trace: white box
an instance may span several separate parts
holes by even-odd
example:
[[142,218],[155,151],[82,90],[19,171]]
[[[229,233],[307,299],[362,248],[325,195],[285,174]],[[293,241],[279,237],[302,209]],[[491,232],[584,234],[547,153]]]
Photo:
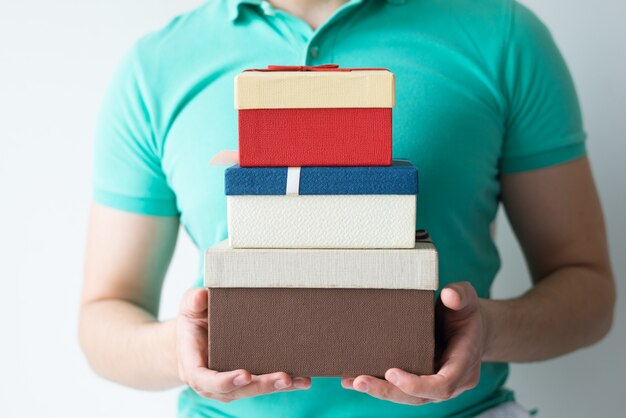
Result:
[[416,209],[416,195],[228,195],[227,200],[229,241],[232,248],[328,248],[332,249],[385,248],[413,248],[415,243]]

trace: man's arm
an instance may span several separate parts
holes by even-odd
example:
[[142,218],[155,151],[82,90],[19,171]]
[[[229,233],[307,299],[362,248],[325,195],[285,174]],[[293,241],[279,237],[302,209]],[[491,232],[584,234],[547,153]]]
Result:
[[612,322],[615,294],[601,209],[587,158],[576,161],[530,172],[506,175],[502,179],[502,199],[509,218],[525,254],[534,285],[528,292],[517,298],[502,301],[479,299],[469,282],[453,283],[442,290],[438,306],[439,330],[445,345],[439,371],[435,375],[419,376],[394,368],[387,371],[384,380],[369,376],[342,379],[342,387],[368,393],[377,398],[414,405],[450,399],[478,384],[481,361],[512,362],[535,361],[557,356],[597,342],[609,331]]
[[615,300],[615,288],[610,265],[602,211],[588,161],[585,157],[573,162],[545,169],[502,176],[502,200],[509,219],[524,252],[534,284],[530,290],[518,298],[504,301],[480,300],[481,308],[484,313],[486,333],[483,360],[488,361],[522,362],[542,360],[560,355],[594,343],[606,335],[611,327]]
[[157,321],[162,283],[174,250],[179,224],[178,217],[157,217],[132,214],[93,204],[91,212],[85,259],[84,287],[80,313],[79,336],[82,348],[91,366],[99,375],[122,384],[144,390],[164,389],[183,384],[191,386],[200,396],[224,402],[282,391],[304,390],[310,388],[311,380],[307,377],[293,377],[281,371],[255,376],[243,369],[219,372],[207,369],[208,329],[208,297],[206,289],[190,289],[183,298],[178,317],[172,321]]
[[131,214],[93,204],[90,216],[85,257],[84,280],[79,327],[79,336],[82,348],[92,368],[103,377],[135,388],[158,390],[182,384],[177,374],[175,338],[175,321],[157,322],[160,296],[163,281],[176,244],[179,222],[177,217],[154,217]]

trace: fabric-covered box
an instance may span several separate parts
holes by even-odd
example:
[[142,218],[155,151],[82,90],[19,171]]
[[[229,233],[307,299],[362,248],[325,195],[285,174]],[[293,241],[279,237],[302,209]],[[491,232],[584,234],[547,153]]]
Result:
[[416,374],[434,374],[434,293],[438,285],[437,253],[431,241],[416,242],[413,249],[327,250],[231,249],[225,241],[205,252],[205,285],[209,291],[209,329],[208,368],[223,371],[245,368],[255,375],[283,371],[296,376],[351,376],[363,374],[382,376],[388,368],[397,367]]
[[364,167],[243,168],[236,165],[227,169],[225,173],[225,192],[227,196],[228,228],[230,244],[233,248],[413,248],[416,217],[416,196],[418,189],[418,170],[407,161],[395,160],[391,166]]
[[280,166],[376,166],[391,164],[392,147],[391,143],[392,109],[395,104],[395,76],[387,69],[343,68],[331,64],[316,67],[294,66],[270,66],[266,69],[247,70],[235,77],[235,106],[238,111],[239,143],[239,162],[242,167]]

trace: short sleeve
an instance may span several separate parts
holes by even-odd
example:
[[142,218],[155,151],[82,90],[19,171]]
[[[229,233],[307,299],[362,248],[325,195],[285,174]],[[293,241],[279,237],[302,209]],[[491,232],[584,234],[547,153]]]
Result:
[[93,195],[95,202],[112,208],[146,215],[165,216],[173,216],[178,214],[175,194],[169,186],[161,165],[160,148],[155,137],[150,109],[152,107],[142,73],[137,46],[123,60],[119,66],[107,91],[97,124],[94,149],[93,182]]
[[520,172],[547,167],[580,158],[586,154],[585,145],[586,135],[584,131],[579,103],[572,78],[566,64],[549,31],[541,21],[525,7],[513,1],[510,19],[510,33],[505,52],[504,75],[508,111],[506,122],[500,171],[504,173]]

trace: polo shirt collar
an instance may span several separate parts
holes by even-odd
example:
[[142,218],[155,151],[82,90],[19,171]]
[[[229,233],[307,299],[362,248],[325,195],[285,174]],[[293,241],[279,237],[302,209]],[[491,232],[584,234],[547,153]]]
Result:
[[228,17],[230,21],[236,20],[239,15],[240,11],[240,6],[243,4],[250,4],[260,6],[263,0],[227,0],[228,4]]
[[[227,0],[228,4],[228,17],[230,21],[234,21],[238,18],[242,5],[247,4],[261,6],[264,0]],[[397,5],[403,5],[409,0],[383,0],[390,4]]]

